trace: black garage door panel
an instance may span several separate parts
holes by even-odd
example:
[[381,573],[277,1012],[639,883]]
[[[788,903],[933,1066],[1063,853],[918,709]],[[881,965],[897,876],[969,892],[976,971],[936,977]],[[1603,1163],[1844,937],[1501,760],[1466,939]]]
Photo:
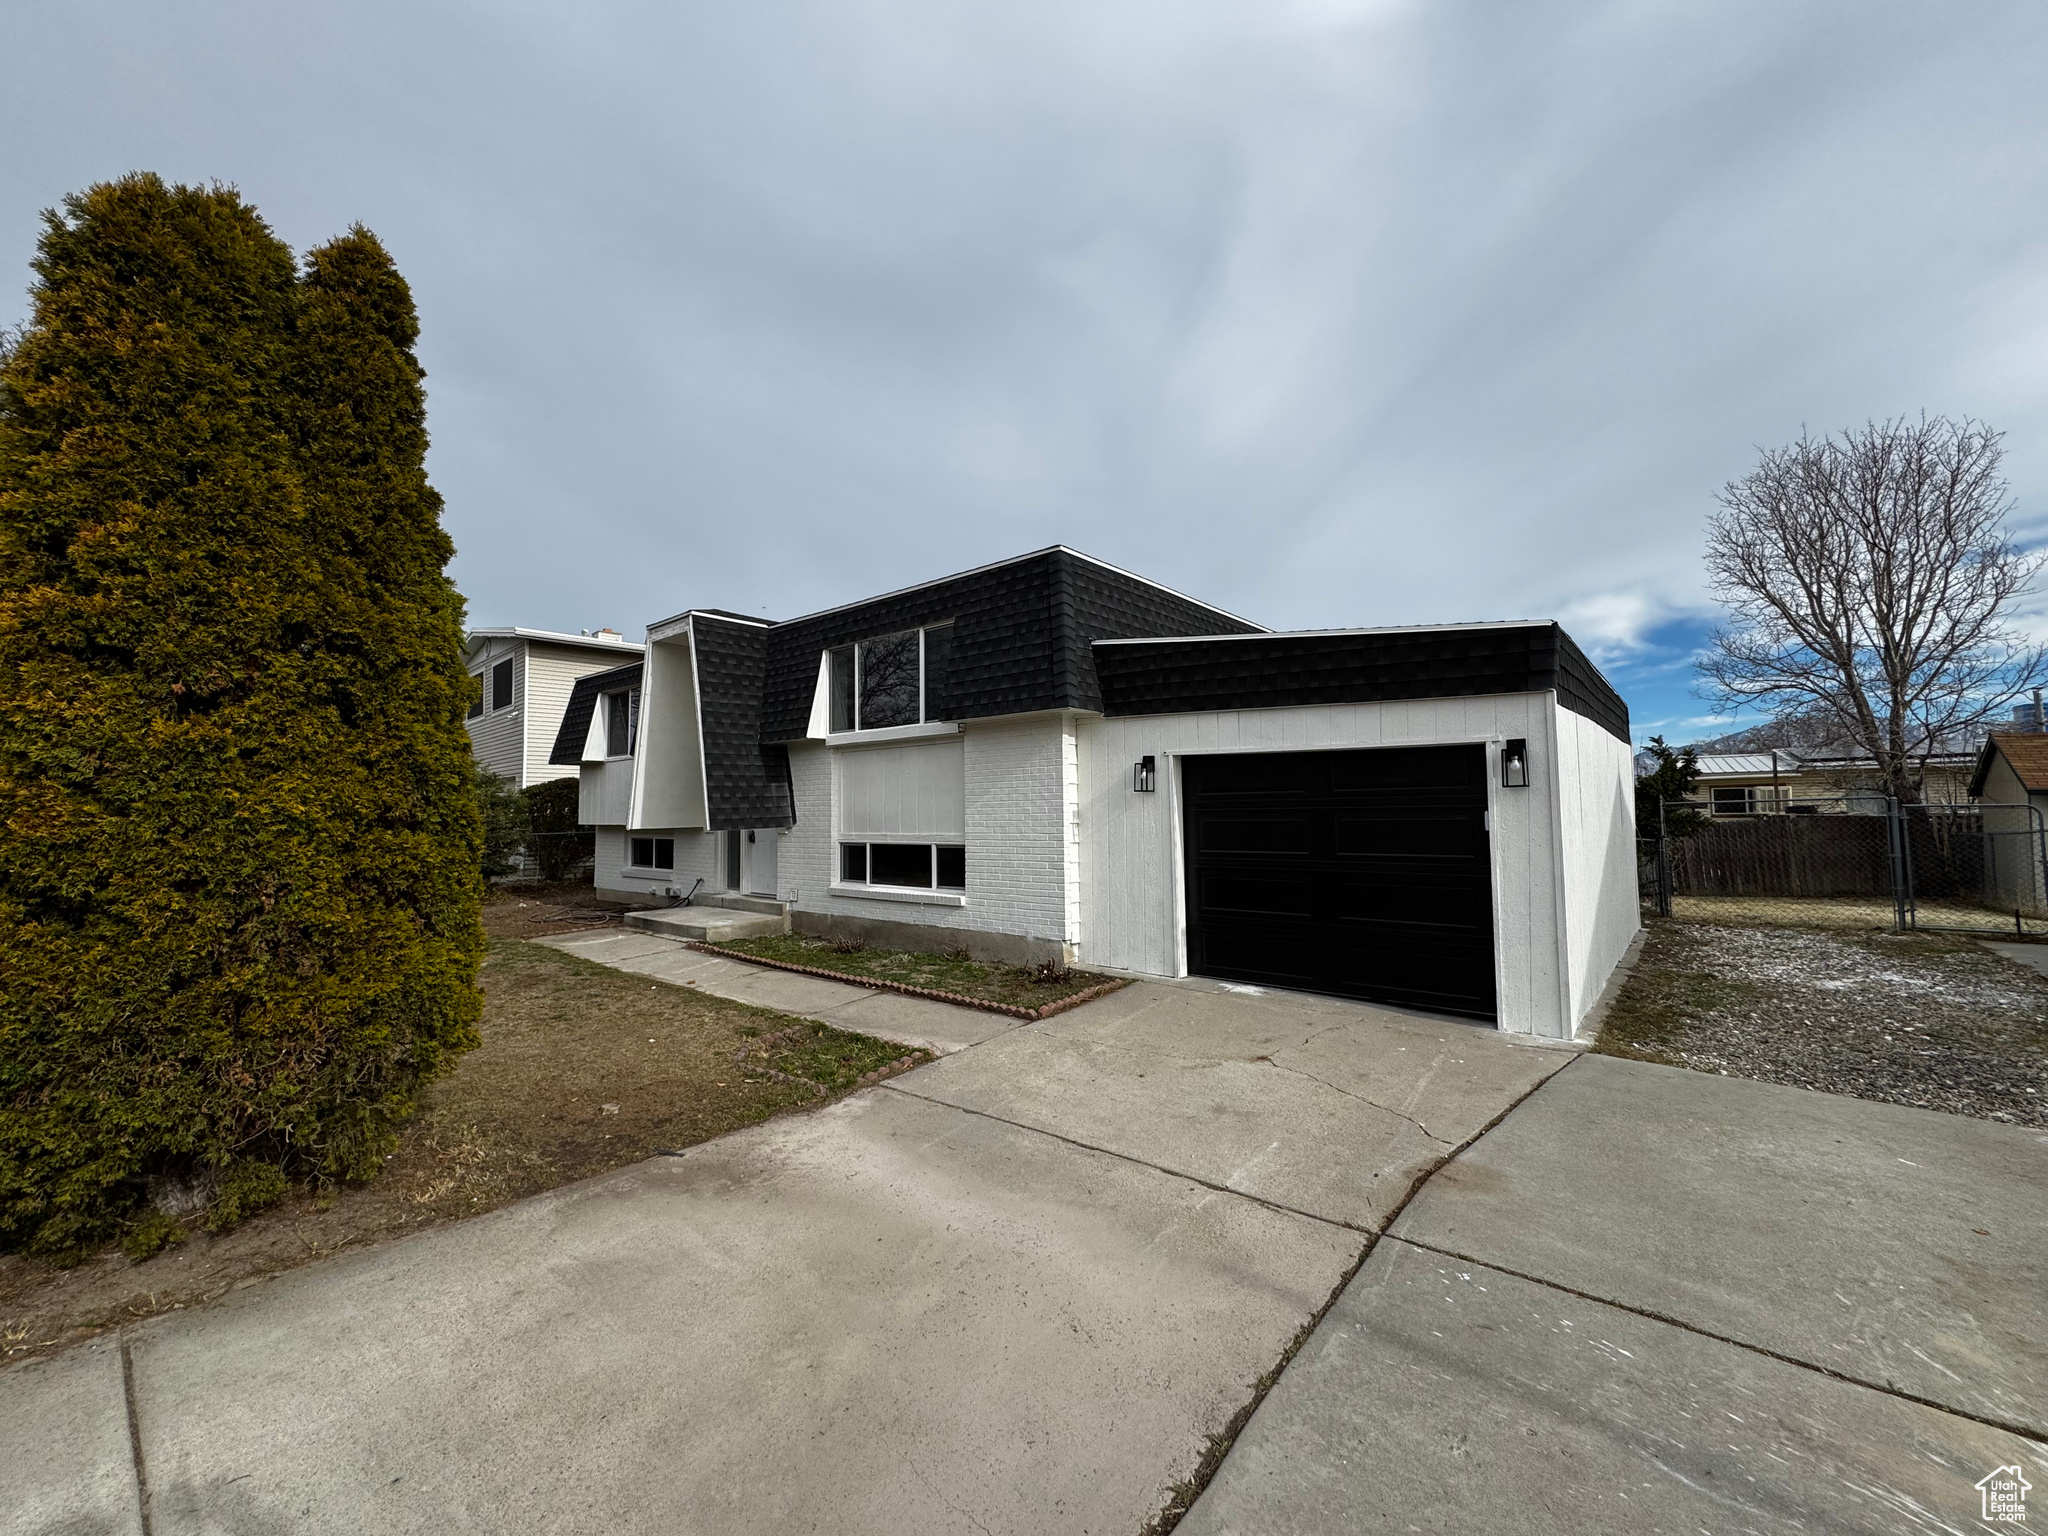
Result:
[[1196,974],[1315,990],[1493,1018],[1496,1007],[1484,749],[1466,746],[1190,757],[1182,765],[1189,880],[1189,964]]

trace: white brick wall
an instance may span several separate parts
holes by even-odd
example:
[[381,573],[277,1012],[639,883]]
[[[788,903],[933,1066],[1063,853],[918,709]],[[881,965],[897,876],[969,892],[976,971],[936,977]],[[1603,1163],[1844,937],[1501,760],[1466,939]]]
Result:
[[1077,813],[1079,761],[1072,717],[1050,714],[992,722],[967,722],[963,728],[966,811],[967,885],[965,906],[835,895],[830,892],[836,861],[836,829],[831,798],[831,751],[821,743],[795,743],[789,748],[797,824],[779,851],[779,894],[802,910],[1073,943],[1077,936],[1080,902]]
[[968,889],[973,928],[1075,943],[1075,921],[1069,917],[1069,876],[1079,877],[1073,849],[1075,776],[1071,716],[1045,715],[968,725],[966,737]]
[[[622,827],[601,827],[596,830],[593,884],[600,889],[658,896],[671,886],[685,894],[700,876],[707,891],[723,890],[722,834],[693,830],[629,833]],[[628,869],[628,835],[673,837],[675,841],[675,871],[646,872]]]

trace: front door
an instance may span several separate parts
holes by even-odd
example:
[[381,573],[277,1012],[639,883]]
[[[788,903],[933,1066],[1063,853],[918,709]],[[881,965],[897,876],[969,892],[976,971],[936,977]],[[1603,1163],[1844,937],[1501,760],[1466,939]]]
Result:
[[745,894],[775,897],[778,887],[778,846],[780,839],[778,831],[772,828],[746,831],[736,834],[741,839],[742,889]]

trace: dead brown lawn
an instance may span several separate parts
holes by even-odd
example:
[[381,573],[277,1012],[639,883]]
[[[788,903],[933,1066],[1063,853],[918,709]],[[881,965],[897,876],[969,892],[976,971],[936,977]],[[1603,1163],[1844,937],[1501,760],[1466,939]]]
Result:
[[[380,1176],[363,1187],[297,1188],[283,1203],[216,1237],[200,1229],[203,1212],[188,1218],[186,1239],[152,1259],[135,1264],[114,1249],[68,1271],[16,1256],[0,1257],[0,1359],[23,1360],[128,1321],[212,1300],[225,1292],[344,1249],[391,1240],[800,1108],[815,1107],[879,1076],[929,1058],[926,1053],[610,969],[517,939],[494,936],[483,971],[483,1043],[431,1089]],[[487,909],[487,928],[532,933],[536,912],[499,900]]]

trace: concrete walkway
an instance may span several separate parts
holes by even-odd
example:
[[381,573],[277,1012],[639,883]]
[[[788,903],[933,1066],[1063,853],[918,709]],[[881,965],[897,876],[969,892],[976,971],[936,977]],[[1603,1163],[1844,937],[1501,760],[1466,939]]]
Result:
[[323,1262],[101,1343],[0,1373],[0,1454],[9,1533],[127,1533],[276,1532],[1138,1532],[1359,1260],[1375,1228],[1452,1149],[1573,1057],[1467,1027],[1322,1000],[1143,984],[1037,1025],[720,962],[654,938],[558,940],[566,951],[949,1052],[942,1060],[813,1114],[791,1116],[388,1246]]
[[755,966],[694,950],[671,938],[609,929],[595,935],[567,934],[536,941],[611,967],[776,1010],[945,1055],[1008,1032],[1021,1022],[1006,1016],[803,975],[766,966]]
[[2010,1531],[1981,1522],[1977,1479],[2014,1463],[2048,1496],[2048,1135],[2033,1130],[1590,1055],[1568,1067],[1422,1188],[1254,1417],[1180,1531],[1186,1536],[1388,1530],[1619,1532]]

